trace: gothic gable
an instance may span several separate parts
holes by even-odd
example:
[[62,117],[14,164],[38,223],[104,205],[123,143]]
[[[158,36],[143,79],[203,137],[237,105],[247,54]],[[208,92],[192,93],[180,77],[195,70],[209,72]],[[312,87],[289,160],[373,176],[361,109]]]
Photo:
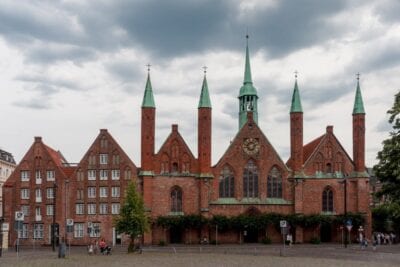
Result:
[[179,132],[177,125],[172,125],[172,131],[163,144],[155,156],[154,165],[154,169],[156,174],[166,175],[173,174],[181,174],[186,175],[197,172],[197,161],[190,150],[190,149]]
[[328,125],[326,134],[314,140],[305,146],[304,147],[304,173],[309,176],[313,176],[323,178],[348,176],[354,170],[354,164],[349,156],[333,133],[333,127]]

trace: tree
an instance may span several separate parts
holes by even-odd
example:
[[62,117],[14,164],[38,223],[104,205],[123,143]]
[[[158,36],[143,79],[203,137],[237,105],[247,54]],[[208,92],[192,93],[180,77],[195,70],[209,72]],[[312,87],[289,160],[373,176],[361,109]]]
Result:
[[139,237],[149,230],[149,220],[145,212],[143,200],[136,190],[135,182],[131,182],[128,184],[126,198],[124,201],[119,215],[115,217],[114,223],[117,232],[122,233],[129,235],[131,240],[128,248],[128,252],[133,252],[135,249],[135,239]]
[[393,106],[387,113],[390,114],[389,121],[393,129],[390,133],[390,137],[383,141],[383,148],[378,154],[377,158],[380,162],[374,166],[374,170],[378,178],[382,183],[382,190],[378,192],[378,196],[384,196],[388,197],[389,201],[394,202],[400,203],[400,90],[395,96],[395,100]]

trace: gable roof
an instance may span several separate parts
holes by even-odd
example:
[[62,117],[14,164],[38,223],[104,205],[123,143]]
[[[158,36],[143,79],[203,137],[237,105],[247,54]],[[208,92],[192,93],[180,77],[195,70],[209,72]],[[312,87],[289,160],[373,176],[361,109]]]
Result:
[[172,125],[172,129],[171,132],[165,140],[156,154],[157,155],[159,155],[162,150],[167,146],[168,142],[174,138],[175,140],[175,136],[176,134],[176,138],[183,144],[184,148],[189,154],[192,158],[192,159],[196,159],[195,158],[192,152],[182,136],[181,135],[178,129],[178,125]]

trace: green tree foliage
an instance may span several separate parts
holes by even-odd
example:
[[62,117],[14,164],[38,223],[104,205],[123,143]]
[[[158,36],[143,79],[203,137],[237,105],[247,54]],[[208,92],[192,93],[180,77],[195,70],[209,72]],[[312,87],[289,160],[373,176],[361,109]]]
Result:
[[121,211],[119,215],[115,217],[114,224],[117,232],[122,233],[129,235],[131,240],[130,244],[128,248],[128,252],[134,251],[135,244],[134,246],[135,239],[139,237],[149,230],[149,221],[147,216],[145,212],[143,200],[142,198],[136,190],[135,183],[131,182],[128,185],[126,197],[121,208]]
[[400,203],[400,90],[395,96],[395,100],[392,108],[387,112],[390,116],[389,119],[389,123],[392,124],[392,130],[389,138],[383,141],[383,148],[378,154],[377,158],[379,162],[374,168],[375,173],[378,178],[382,183],[382,190],[378,192],[378,196],[386,196],[390,201]]

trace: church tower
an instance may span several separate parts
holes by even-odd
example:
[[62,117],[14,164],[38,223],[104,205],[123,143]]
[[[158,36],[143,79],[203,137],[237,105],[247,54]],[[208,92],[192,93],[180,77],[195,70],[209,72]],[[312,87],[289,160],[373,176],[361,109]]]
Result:
[[295,80],[294,90],[293,92],[290,113],[290,135],[291,141],[290,145],[291,149],[291,158],[293,161],[292,165],[292,169],[295,175],[301,171],[303,163],[303,113],[297,81],[297,73],[296,71]]
[[355,98],[353,112],[352,114],[353,118],[353,159],[355,166],[355,172],[362,173],[360,172],[365,172],[365,112],[359,82],[359,74],[357,74],[357,85]]
[[249,54],[248,41],[249,36],[246,34],[246,60],[245,65],[244,80],[243,85],[240,89],[239,97],[239,131],[247,120],[247,112],[253,112],[253,119],[258,125],[258,121],[257,100],[258,98],[256,89],[253,85],[251,71]]

